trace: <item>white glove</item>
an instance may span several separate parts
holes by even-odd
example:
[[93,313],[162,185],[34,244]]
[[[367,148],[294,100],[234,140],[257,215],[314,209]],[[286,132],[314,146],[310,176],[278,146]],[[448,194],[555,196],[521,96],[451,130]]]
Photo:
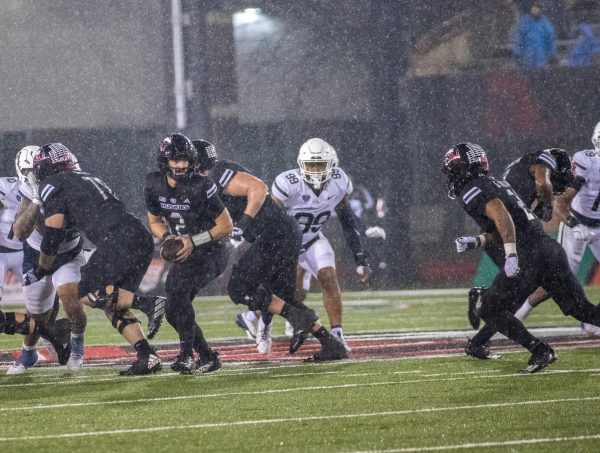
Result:
[[235,249],[242,245],[242,244],[246,242],[242,236],[240,235],[235,237],[234,238],[233,233],[229,240],[230,243],[234,248]]
[[456,249],[459,254],[467,250],[473,249],[482,245],[480,237],[475,237],[467,236],[465,237],[459,237],[455,239]]
[[385,240],[386,238],[386,233],[384,229],[378,226],[374,226],[366,229],[365,233],[365,237],[366,236],[370,238],[380,238]]
[[516,277],[519,274],[520,270],[518,262],[518,256],[515,254],[511,254],[506,256],[504,267],[505,274],[510,278]]
[[573,234],[573,238],[578,241],[588,241],[589,239],[589,230],[586,226],[581,224],[577,224],[571,228]]
[[41,201],[39,193],[39,185],[33,173],[33,171],[32,171],[26,176],[27,182],[27,184],[31,187],[32,191],[33,200],[38,200],[37,204],[40,204]]

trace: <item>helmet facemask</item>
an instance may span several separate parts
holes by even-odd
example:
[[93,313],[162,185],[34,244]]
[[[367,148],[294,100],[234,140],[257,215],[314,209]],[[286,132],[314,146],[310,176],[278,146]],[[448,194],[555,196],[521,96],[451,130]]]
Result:
[[334,148],[322,139],[311,139],[304,143],[300,149],[297,161],[302,178],[316,190],[322,189],[322,186],[332,177],[333,168],[337,166],[338,162],[337,154]]
[[448,174],[447,186],[449,198],[455,199],[465,185],[470,181],[486,175],[490,169],[485,151],[479,145],[471,143],[462,143],[455,146],[446,153],[444,159],[443,173]]
[[[190,176],[195,171],[198,155],[196,149],[190,140],[184,135],[175,133],[167,136],[160,142],[157,157],[157,163],[162,173],[167,175],[175,181],[179,181]],[[173,161],[178,162],[186,161],[188,166],[179,168],[170,166]]]
[[35,155],[40,151],[40,147],[35,145],[31,145],[23,148],[17,153],[15,160],[15,166],[16,172],[20,182],[25,185],[28,181],[28,176],[33,170],[33,164]]
[[42,146],[39,152],[34,157],[34,161],[33,170],[35,177],[38,182],[42,182],[48,176],[68,171],[73,171],[75,168],[75,164],[72,159],[72,155],[66,146],[60,143],[52,143]]

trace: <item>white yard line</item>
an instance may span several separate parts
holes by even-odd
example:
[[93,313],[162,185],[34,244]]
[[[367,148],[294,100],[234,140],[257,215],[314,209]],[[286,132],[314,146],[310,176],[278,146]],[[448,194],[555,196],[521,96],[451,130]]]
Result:
[[[144,428],[138,428],[70,433],[11,437],[0,437],[0,442],[60,439],[140,433],[188,429],[226,428],[238,426],[249,426],[298,422],[304,423],[327,420],[398,416],[422,413],[432,413],[500,408],[519,406],[573,403],[578,403],[586,401],[599,401],[600,397],[590,397],[568,398],[546,400],[530,400],[526,401],[457,406],[414,409],[368,413],[347,414],[267,419],[243,420],[232,422],[222,422],[185,425],[168,425]],[[556,441],[580,440],[600,438],[600,434],[591,436],[580,436],[569,438],[551,438],[495,442],[489,442],[473,444],[461,444],[457,446],[423,447],[412,449],[384,450],[389,452],[400,451],[429,451],[429,449],[474,448],[481,446],[510,445],[510,442],[525,443],[538,443]]]
[[600,434],[587,435],[566,437],[553,437],[529,439],[484,442],[474,443],[469,443],[450,445],[423,447],[417,447],[381,450],[375,450],[355,451],[350,453],[400,453],[417,452],[440,451],[460,449],[469,449],[488,448],[509,446],[530,445],[548,443],[570,442],[600,439]]
[[[452,377],[373,382],[315,386],[306,386],[277,389],[264,389],[255,391],[235,392],[225,392],[190,395],[171,396],[123,400],[86,402],[78,402],[12,407],[0,407],[0,412],[12,412],[70,408],[79,407],[130,404],[199,399],[210,398],[219,398],[237,396],[248,396],[299,392],[308,392],[349,388],[358,388],[426,383],[431,382],[448,382],[464,380],[514,378],[534,378],[534,375],[525,373],[493,374],[485,374],[475,375],[471,372],[460,372],[462,373],[445,374]],[[579,373],[599,373],[600,369],[586,369],[582,370],[547,370],[542,374],[536,374],[537,377],[548,376],[554,374]],[[176,373],[157,375],[158,376],[178,376]],[[87,383],[93,383],[110,379],[98,379]],[[27,383],[22,386],[38,385],[41,383]],[[58,385],[62,382],[51,382],[47,384]],[[69,383],[81,383],[81,381],[74,381]],[[195,377],[187,376],[186,378],[192,379]],[[364,376],[358,374],[349,376]]]

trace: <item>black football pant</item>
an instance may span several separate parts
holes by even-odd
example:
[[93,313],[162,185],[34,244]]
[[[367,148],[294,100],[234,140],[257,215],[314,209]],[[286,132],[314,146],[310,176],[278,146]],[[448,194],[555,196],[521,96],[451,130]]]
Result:
[[195,349],[203,359],[208,356],[212,351],[204,338],[202,330],[195,320],[195,314],[192,303],[198,291],[225,271],[228,259],[227,249],[222,244],[217,247],[213,247],[206,252],[199,250],[194,251],[187,260],[181,263],[173,263],[167,276],[165,287],[167,298],[165,310],[167,320],[179,334],[181,350],[182,354],[191,355]]
[[296,272],[301,241],[301,233],[297,222],[295,218],[285,215],[265,228],[245,253],[233,267],[232,275],[228,284],[228,293],[234,303],[248,306],[250,310],[260,310],[265,312],[274,294],[288,303],[294,303]]
[[571,272],[565,251],[556,241],[544,234],[535,236],[518,250],[521,273],[517,278],[509,279],[502,270],[496,277],[492,285],[482,296],[481,318],[487,323],[472,340],[475,344],[484,345],[497,331],[527,347],[523,342],[529,343],[532,337],[524,333],[525,327],[512,315],[522,303],[537,287],[541,286],[549,293],[565,315],[573,317],[579,321],[600,326],[600,307],[590,303],[575,275]]

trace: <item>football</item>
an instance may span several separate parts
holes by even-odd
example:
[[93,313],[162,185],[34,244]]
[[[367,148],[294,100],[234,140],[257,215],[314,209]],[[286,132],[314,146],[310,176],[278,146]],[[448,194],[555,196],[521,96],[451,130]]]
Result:
[[183,248],[183,242],[174,237],[170,237],[165,240],[162,244],[160,250],[160,254],[163,260],[170,262],[170,261],[174,261],[176,257],[178,252]]

